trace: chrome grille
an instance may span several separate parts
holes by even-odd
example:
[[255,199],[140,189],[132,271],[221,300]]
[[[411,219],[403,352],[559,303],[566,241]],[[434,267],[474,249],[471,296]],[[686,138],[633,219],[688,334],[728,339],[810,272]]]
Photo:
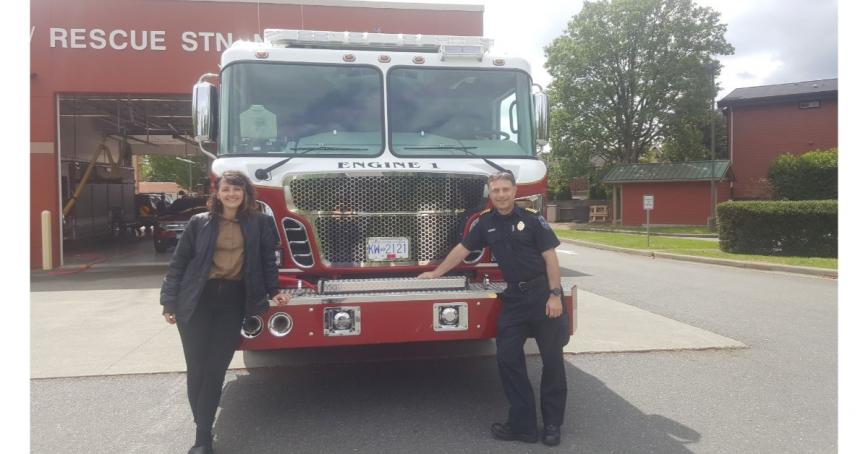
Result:
[[321,212],[358,212],[371,213],[394,212],[427,212],[469,210],[485,202],[483,193],[486,180],[484,176],[470,176],[434,174],[410,174],[355,176],[342,174],[299,177],[291,179],[287,182],[290,208],[294,211]]
[[409,239],[408,263],[425,262],[442,259],[458,243],[463,225],[460,221],[464,219],[463,214],[396,214],[379,216],[373,215],[327,216],[318,216],[314,222],[322,259],[334,265],[345,265],[366,263],[367,237],[404,237]]
[[443,259],[460,240],[467,214],[484,206],[486,201],[484,192],[486,177],[482,175],[464,175],[392,173],[383,175],[318,174],[293,177],[286,181],[286,194],[289,209],[310,220],[322,263],[333,266],[374,266],[384,264],[367,262],[367,239],[373,237],[402,237],[408,239],[408,259],[399,261],[390,261],[386,265],[405,265],[422,264]]

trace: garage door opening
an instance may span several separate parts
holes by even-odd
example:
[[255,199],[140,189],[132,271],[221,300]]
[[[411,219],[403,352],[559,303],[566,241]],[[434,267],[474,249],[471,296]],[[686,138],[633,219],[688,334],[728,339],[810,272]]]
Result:
[[106,262],[121,265],[166,263],[170,255],[157,253],[153,246],[153,220],[157,207],[169,205],[181,195],[207,191],[207,170],[209,162],[191,139],[190,95],[100,94],[96,95],[72,94],[58,97],[58,120],[60,160],[60,199],[63,213],[61,263],[68,266]]

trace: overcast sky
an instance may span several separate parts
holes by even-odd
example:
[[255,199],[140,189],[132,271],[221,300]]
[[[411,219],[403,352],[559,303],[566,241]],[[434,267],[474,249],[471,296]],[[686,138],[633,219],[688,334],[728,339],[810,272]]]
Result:
[[[837,8],[837,0],[695,0],[699,5],[712,7],[721,13],[721,21],[729,26],[725,37],[735,48],[735,54],[721,58],[723,68],[719,81],[721,88],[718,100],[736,88],[837,77]],[[496,52],[525,57],[531,64],[535,82],[547,85],[551,78],[544,69],[544,47],[564,31],[571,17],[579,12],[583,2],[579,0],[529,0],[517,1],[495,0],[422,0],[427,3],[484,4],[484,35],[495,40]]]

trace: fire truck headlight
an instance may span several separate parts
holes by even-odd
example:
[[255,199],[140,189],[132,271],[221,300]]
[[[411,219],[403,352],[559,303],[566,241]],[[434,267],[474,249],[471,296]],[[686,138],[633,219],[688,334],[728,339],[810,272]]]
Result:
[[242,325],[241,333],[243,337],[249,339],[253,339],[261,333],[263,327],[263,323],[262,319],[258,316],[254,316],[245,318]]
[[361,330],[361,307],[333,307],[324,309],[323,313],[324,319],[324,334],[327,336],[338,336],[359,335]]
[[283,337],[290,333],[293,327],[293,320],[291,316],[283,312],[279,312],[270,317],[268,325],[269,333],[276,337]]
[[442,325],[450,326],[454,326],[458,324],[459,320],[459,310],[455,307],[449,306],[445,306],[440,308],[440,321]]
[[433,305],[433,327],[434,331],[463,331],[468,329],[468,307],[466,302],[455,302],[453,303],[437,303]]
[[333,325],[335,329],[340,330],[347,330],[351,328],[353,323],[352,316],[346,311],[336,311],[333,317]]

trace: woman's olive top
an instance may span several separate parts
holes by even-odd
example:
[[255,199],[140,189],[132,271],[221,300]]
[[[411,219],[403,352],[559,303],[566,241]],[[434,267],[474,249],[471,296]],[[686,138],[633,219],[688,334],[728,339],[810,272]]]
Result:
[[[174,313],[178,321],[187,322],[193,314],[211,269],[219,228],[219,221],[209,213],[201,213],[192,217],[184,230],[169,265],[169,270],[163,281],[159,303],[164,306],[164,313]],[[276,262],[275,252],[279,245],[275,222],[272,217],[260,212],[253,215],[242,216],[238,219],[244,239],[244,258],[242,276],[246,288],[245,316],[259,315],[268,309],[268,300],[279,293],[278,280],[278,268]]]

